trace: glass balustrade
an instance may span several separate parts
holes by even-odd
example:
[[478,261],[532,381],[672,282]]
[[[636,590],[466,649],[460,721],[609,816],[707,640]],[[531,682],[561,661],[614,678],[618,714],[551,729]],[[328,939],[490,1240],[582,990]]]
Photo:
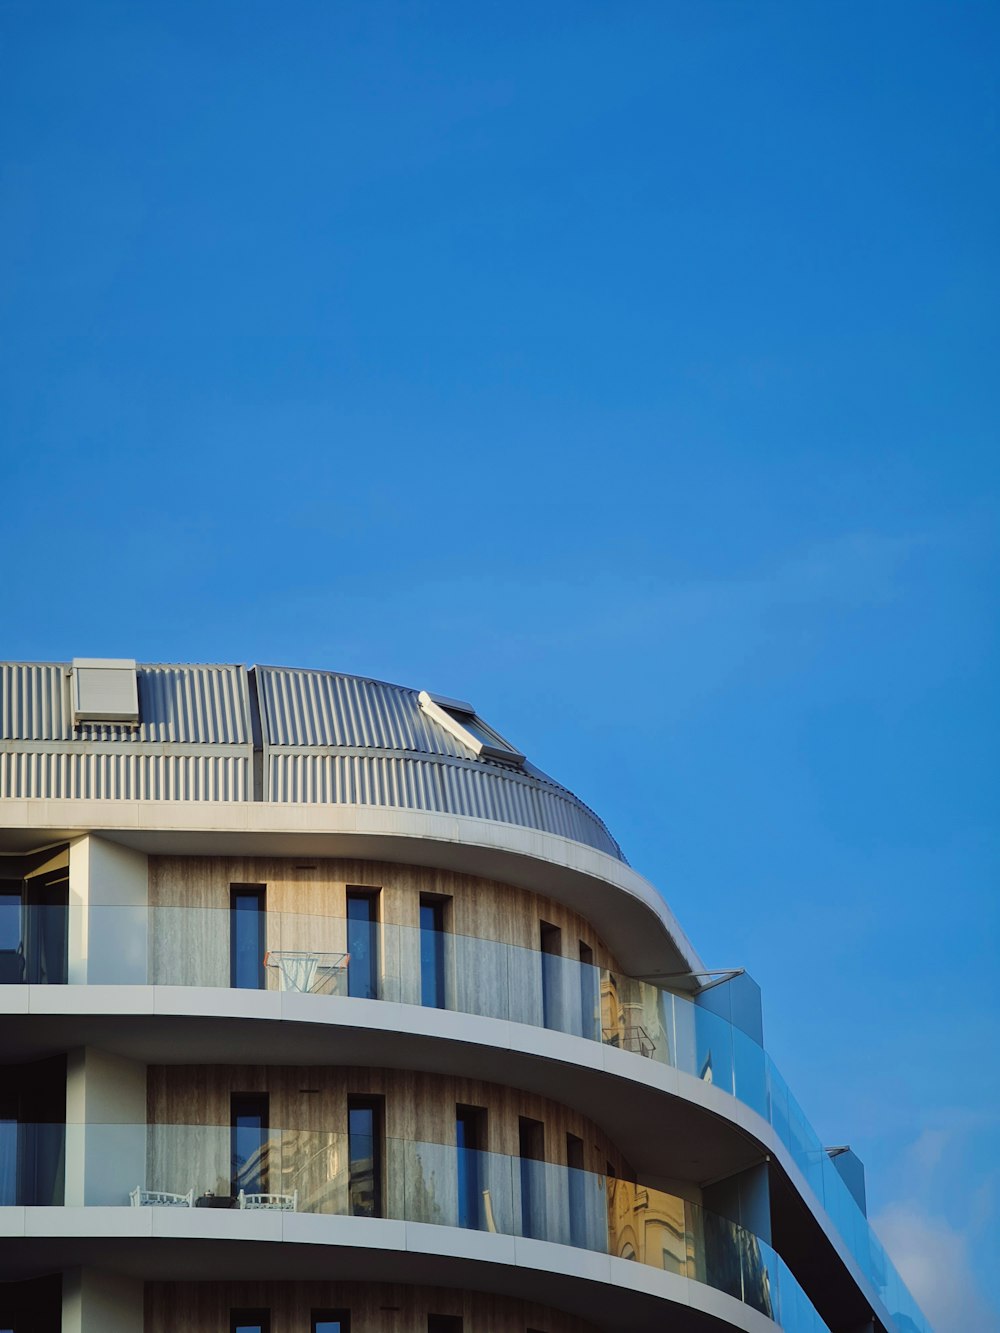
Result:
[[[749,1305],[791,1333],[829,1333],[786,1265],[766,1242],[748,1231],[688,1200],[630,1181],[535,1160],[435,1143],[388,1138],[378,1145],[383,1174],[372,1190],[384,1218],[483,1231],[564,1245],[644,1265],[707,1285]],[[218,1209],[355,1216],[366,1226],[371,1210],[356,1188],[359,1164],[348,1134],[316,1129],[263,1129],[250,1137],[229,1125],[91,1124],[65,1126],[67,1147],[73,1167],[65,1201],[78,1206]],[[0,1136],[0,1185],[17,1175],[16,1149]]]
[[44,1206],[61,1205],[64,1195],[66,1129],[64,1123],[44,1123],[17,1121],[9,1118],[0,1118],[0,1206]]
[[[418,1006],[433,996],[433,1007],[550,1029],[608,1045],[683,1071],[743,1101],[771,1124],[888,1311],[908,1333],[933,1333],[775,1066],[756,1040],[727,1018],[690,999],[617,971],[491,940],[444,932],[429,951],[425,930],[379,922],[371,926],[364,996]],[[0,948],[1,982],[84,980],[91,984],[231,987],[234,941],[229,908],[70,906],[60,924],[52,919],[53,908],[21,908],[22,941],[47,940],[46,948],[17,944],[6,961]],[[344,998],[360,992],[351,972],[351,922],[341,917],[271,911],[262,914],[263,990]],[[433,978],[424,975],[433,958]],[[14,940],[13,916],[7,934]],[[45,915],[29,921],[32,910]]]

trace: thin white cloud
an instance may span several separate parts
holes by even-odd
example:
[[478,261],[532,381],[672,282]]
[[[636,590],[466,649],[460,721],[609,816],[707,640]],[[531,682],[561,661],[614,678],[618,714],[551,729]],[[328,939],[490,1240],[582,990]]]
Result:
[[914,1201],[890,1204],[872,1222],[902,1278],[937,1333],[1000,1333],[1000,1314],[990,1306],[973,1273],[968,1236],[947,1224],[941,1215],[930,1212]]

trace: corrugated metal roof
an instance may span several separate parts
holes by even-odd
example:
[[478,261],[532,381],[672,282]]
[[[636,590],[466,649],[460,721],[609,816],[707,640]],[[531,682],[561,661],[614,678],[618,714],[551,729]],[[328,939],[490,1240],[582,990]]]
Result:
[[294,803],[344,803],[404,808],[463,815],[537,829],[582,842],[621,859],[620,849],[600,820],[568,793],[553,785],[460,764],[450,764],[431,758],[384,755],[293,753],[285,751],[269,755],[266,792],[267,800]]
[[84,747],[71,752],[0,752],[0,796],[7,798],[84,799],[203,801],[247,801],[250,796],[250,757],[241,755],[153,754],[130,747],[111,754],[92,751]]
[[[340,673],[258,666],[255,670],[264,755],[264,800],[309,803],[351,803],[464,815],[556,833],[625,859],[602,821],[569,791],[527,763],[521,768],[480,757],[421,708],[416,690]],[[140,722],[137,728],[99,722],[72,726],[68,664],[0,663],[0,798],[251,801],[253,738],[250,683],[246,668],[236,665],[142,665],[137,668]]]
[[368,679],[321,671],[266,667],[256,667],[259,694],[268,740],[275,746],[344,746],[408,751],[467,758],[472,752],[420,709],[417,691]]
[[[523,770],[480,758],[421,708],[416,690],[374,680],[328,672],[264,666],[255,668],[267,751],[265,787],[267,800],[310,803],[341,802],[382,805],[468,815],[557,833],[621,857],[621,850],[598,816],[568,790],[528,764]],[[372,754],[340,753],[336,751],[380,751]]]
[[73,728],[68,679],[69,664],[0,663],[0,740],[68,740],[246,745],[250,737],[245,667],[235,665],[142,665],[137,668],[140,711],[139,727],[92,723]]

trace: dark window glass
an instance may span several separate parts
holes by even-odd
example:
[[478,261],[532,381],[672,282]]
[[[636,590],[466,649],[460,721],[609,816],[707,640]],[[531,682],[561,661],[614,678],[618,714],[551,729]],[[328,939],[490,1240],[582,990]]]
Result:
[[519,1166],[520,1176],[522,1233],[526,1236],[542,1239],[545,1233],[544,1218],[545,1183],[544,1172],[544,1127],[541,1121],[520,1117],[519,1122]]
[[25,881],[26,916],[24,942],[26,980],[38,984],[66,984],[68,972],[68,871],[60,870],[51,874],[30,878]]
[[430,1314],[428,1316],[427,1329],[428,1333],[463,1333],[463,1320],[461,1316]]
[[22,936],[22,901],[20,883],[16,887],[12,884],[0,884],[0,984],[21,982],[25,980],[24,958]]
[[5,1206],[18,1204],[18,1124],[16,1118],[0,1118],[0,1205]]
[[231,1094],[231,1165],[233,1194],[237,1195],[241,1189],[247,1194],[267,1192],[268,1099],[265,1094]]
[[378,1217],[382,1215],[381,1185],[382,1173],[382,1107],[380,1099],[348,1098],[349,1184],[350,1213],[355,1216]]
[[540,928],[542,979],[543,1025],[561,1031],[562,1025],[560,982],[561,978],[561,929],[542,921]]
[[350,1316],[347,1310],[313,1310],[311,1327],[312,1333],[350,1333]]
[[378,982],[377,895],[369,892],[347,891],[348,995],[371,999],[378,999]]
[[458,1226],[470,1229],[488,1229],[486,1202],[484,1198],[485,1176],[486,1111],[480,1108],[459,1105],[456,1109],[456,1135],[458,1202]]
[[420,901],[421,1001],[423,1006],[445,1008],[444,925],[444,903],[440,901]]
[[230,1314],[230,1333],[270,1333],[270,1311],[265,1309],[233,1309]]
[[594,957],[593,950],[580,940],[579,949],[581,965],[579,971],[580,975],[581,1035],[591,1039],[599,1039],[598,1025],[599,1003],[599,988],[598,973],[594,966]]
[[266,894],[264,886],[234,885],[231,889],[231,934],[230,945],[231,967],[231,988],[264,989],[266,985],[264,958],[266,950]]
[[21,894],[20,885],[14,886],[0,885],[0,951],[17,951],[21,944]]
[[587,1229],[586,1223],[587,1181],[584,1172],[584,1147],[582,1139],[568,1132],[566,1137],[568,1174],[568,1198],[570,1218],[570,1243],[576,1246],[585,1246]]

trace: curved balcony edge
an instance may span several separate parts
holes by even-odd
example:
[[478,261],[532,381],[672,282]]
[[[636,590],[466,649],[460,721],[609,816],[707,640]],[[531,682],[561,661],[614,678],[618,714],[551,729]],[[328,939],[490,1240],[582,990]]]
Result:
[[492,1291],[556,1305],[582,1318],[599,1317],[613,1331],[655,1326],[670,1310],[671,1326],[680,1333],[735,1328],[747,1333],[775,1333],[775,1322],[733,1297],[692,1279],[558,1243],[457,1229],[436,1224],[332,1216],[140,1208],[98,1207],[0,1207],[0,1234],[4,1239],[0,1273],[4,1278],[51,1271],[52,1267],[102,1265],[149,1278],[217,1276],[222,1266],[228,1278],[304,1280],[328,1273],[332,1248],[344,1260],[353,1280],[391,1280]]
[[25,852],[45,843],[74,842],[91,834],[151,854],[308,856],[370,860],[427,866],[482,876],[544,894],[573,908],[591,921],[631,975],[680,974],[690,977],[692,990],[705,966],[663,897],[642,875],[609,854],[562,836],[476,818],[361,805],[242,804],[213,802],[13,799],[0,802],[0,850]]
[[[380,1000],[338,999],[294,992],[226,990],[215,988],[111,985],[57,986],[0,987],[0,1044],[9,1045],[3,1019],[18,1020],[19,1035],[44,1036],[46,1018],[51,1020],[51,1050],[91,1043],[146,1062],[208,1062],[223,1056],[228,1063],[328,1063],[334,1055],[340,1063],[465,1074],[567,1101],[584,1108],[616,1140],[628,1142],[639,1175],[680,1175],[669,1157],[671,1137],[629,1132],[638,1115],[654,1126],[666,1097],[680,1123],[679,1140],[695,1134],[704,1139],[705,1117],[729,1128],[728,1136],[714,1134],[716,1158],[706,1165],[705,1178],[730,1174],[769,1156],[778,1164],[855,1285],[888,1328],[895,1322],[771,1122],[733,1095],[684,1071],[580,1037],[505,1020]],[[36,1023],[23,1025],[25,1014],[35,1015]]]

